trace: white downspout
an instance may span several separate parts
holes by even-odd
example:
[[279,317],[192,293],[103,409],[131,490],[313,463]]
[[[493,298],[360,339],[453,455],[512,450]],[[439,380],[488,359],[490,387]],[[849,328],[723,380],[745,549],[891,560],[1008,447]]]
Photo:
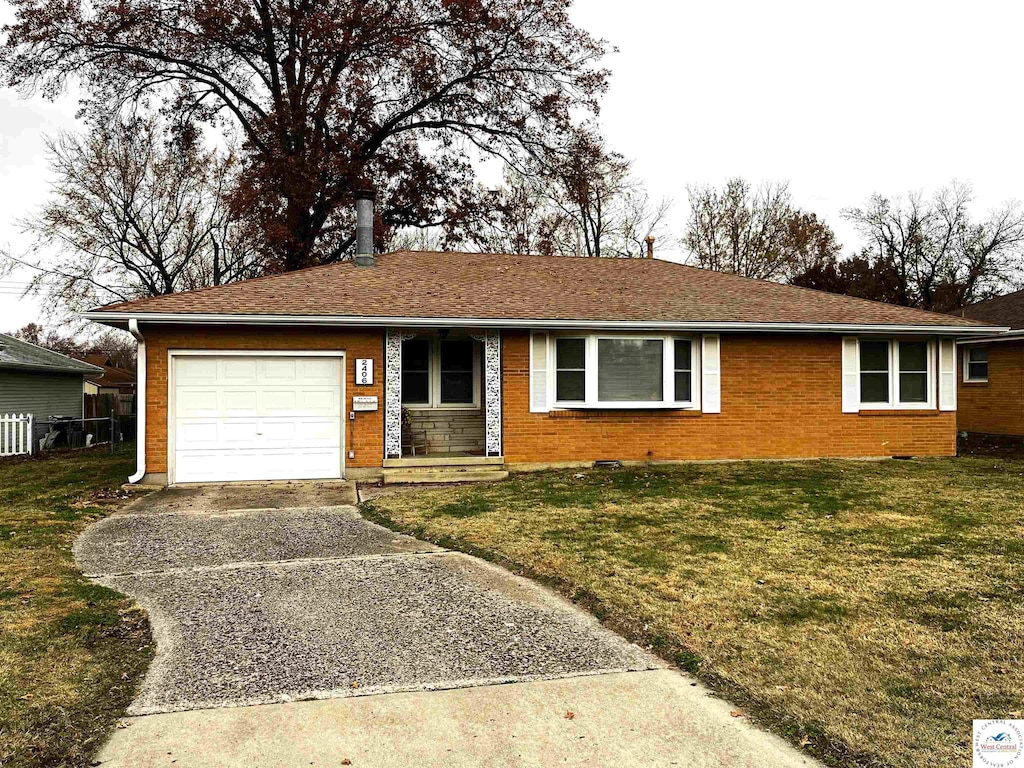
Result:
[[134,484],[139,482],[146,474],[146,456],[145,452],[146,434],[146,383],[147,379],[146,352],[145,340],[139,328],[137,320],[133,318],[128,320],[128,329],[137,342],[137,379],[136,402],[137,421],[136,428],[137,456],[137,471],[128,478],[128,482]]

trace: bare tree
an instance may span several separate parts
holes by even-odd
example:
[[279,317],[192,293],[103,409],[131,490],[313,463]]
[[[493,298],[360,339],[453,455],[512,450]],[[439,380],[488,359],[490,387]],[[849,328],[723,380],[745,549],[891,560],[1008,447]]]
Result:
[[667,216],[672,204],[670,199],[653,200],[643,186],[631,173],[630,163],[620,155],[608,150],[598,135],[590,127],[576,129],[572,142],[557,152],[545,153],[524,169],[508,167],[503,188],[492,192],[481,225],[474,227],[470,240],[475,248],[483,250],[597,257],[639,257],[645,254],[647,236],[657,237],[662,247],[672,247],[675,241],[667,227]]
[[1024,254],[1024,217],[1017,202],[1006,203],[982,220],[973,219],[969,210],[973,195],[970,185],[954,181],[927,199],[920,193],[909,194],[906,199],[873,195],[864,207],[845,209],[844,216],[854,224],[865,241],[864,257],[874,266],[893,276],[896,303],[940,311],[950,311],[996,294],[1020,275]]
[[8,85],[53,96],[71,80],[84,92],[83,113],[88,120],[101,122],[127,105],[150,104],[176,125],[229,123],[242,134],[242,172],[234,201],[256,222],[269,247],[271,268],[290,270],[347,257],[353,241],[349,217],[354,193],[367,183],[377,187],[381,223],[386,227],[446,225],[459,220],[459,201],[476,185],[475,155],[520,159],[547,147],[560,147],[578,115],[595,113],[608,76],[598,64],[607,47],[571,22],[568,0],[357,0],[228,2],[198,3],[185,0],[101,0],[70,4],[62,0],[10,0],[16,14],[0,51],[0,75]]
[[38,213],[22,222],[23,229],[35,238],[29,253],[4,258],[8,269],[27,267],[34,275],[27,292],[45,296],[50,314],[81,310],[94,305],[220,284],[256,275],[261,267],[251,232],[245,231],[231,216],[225,201],[235,168],[230,154],[202,150],[194,136],[167,137],[155,121],[136,120],[114,123],[85,136],[63,133],[48,143],[56,180],[51,197]]
[[683,242],[699,266],[760,279],[779,280],[805,267],[819,257],[838,254],[840,247],[830,229],[814,215],[794,208],[787,183],[766,183],[755,189],[742,178],[729,179],[722,191],[706,185],[689,187],[690,216]]

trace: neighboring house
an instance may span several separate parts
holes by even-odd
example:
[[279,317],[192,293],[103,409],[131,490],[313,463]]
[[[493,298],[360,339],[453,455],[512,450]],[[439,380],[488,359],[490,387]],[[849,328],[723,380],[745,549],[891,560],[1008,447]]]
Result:
[[0,414],[17,413],[33,414],[37,422],[56,416],[70,416],[79,418],[83,417],[83,396],[84,378],[99,373],[98,367],[0,333]]
[[1018,291],[969,306],[962,311],[963,316],[1010,328],[1008,332],[992,337],[966,340],[959,345],[960,360],[959,395],[962,405],[958,415],[958,426],[962,431],[982,433],[1024,436],[1024,291]]
[[[140,341],[139,472],[131,479],[161,482],[363,477],[408,472],[413,465],[441,480],[444,467],[466,469],[583,465],[599,460],[658,461],[765,458],[953,455],[956,435],[955,338],[999,331],[979,322],[689,267],[654,259],[575,258],[404,251],[217,287],[117,304],[86,313],[91,320],[132,331]],[[405,431],[429,430],[426,455],[404,456]]]
[[90,354],[88,355],[75,355],[77,359],[102,369],[96,374],[85,377],[85,394],[96,395],[134,395],[136,387],[136,376],[134,372],[114,366],[110,358],[103,354]]

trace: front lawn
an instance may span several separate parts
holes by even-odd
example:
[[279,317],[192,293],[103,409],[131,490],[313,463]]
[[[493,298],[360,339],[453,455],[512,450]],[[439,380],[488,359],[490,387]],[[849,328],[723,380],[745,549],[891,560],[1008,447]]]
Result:
[[1024,709],[1024,464],[987,457],[949,460],[706,464],[662,468],[572,471],[513,476],[509,481],[483,486],[458,486],[385,495],[363,505],[365,515],[396,528],[495,560],[549,582],[592,609],[611,626],[700,675],[758,719],[829,762],[844,765],[940,766],[970,765],[972,718],[1020,718]]
[[103,449],[59,455],[42,460],[0,460],[0,766],[85,766],[124,711],[154,652],[145,616],[117,593],[87,581],[75,567],[70,551],[73,539],[88,523],[108,513],[112,506],[100,497],[119,487],[134,467],[134,448],[125,446],[113,457]]

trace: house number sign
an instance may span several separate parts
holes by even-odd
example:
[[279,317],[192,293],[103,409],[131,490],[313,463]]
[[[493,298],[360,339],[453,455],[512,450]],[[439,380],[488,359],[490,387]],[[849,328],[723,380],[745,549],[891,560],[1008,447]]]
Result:
[[355,383],[358,385],[373,385],[373,359],[356,359],[356,379]]

